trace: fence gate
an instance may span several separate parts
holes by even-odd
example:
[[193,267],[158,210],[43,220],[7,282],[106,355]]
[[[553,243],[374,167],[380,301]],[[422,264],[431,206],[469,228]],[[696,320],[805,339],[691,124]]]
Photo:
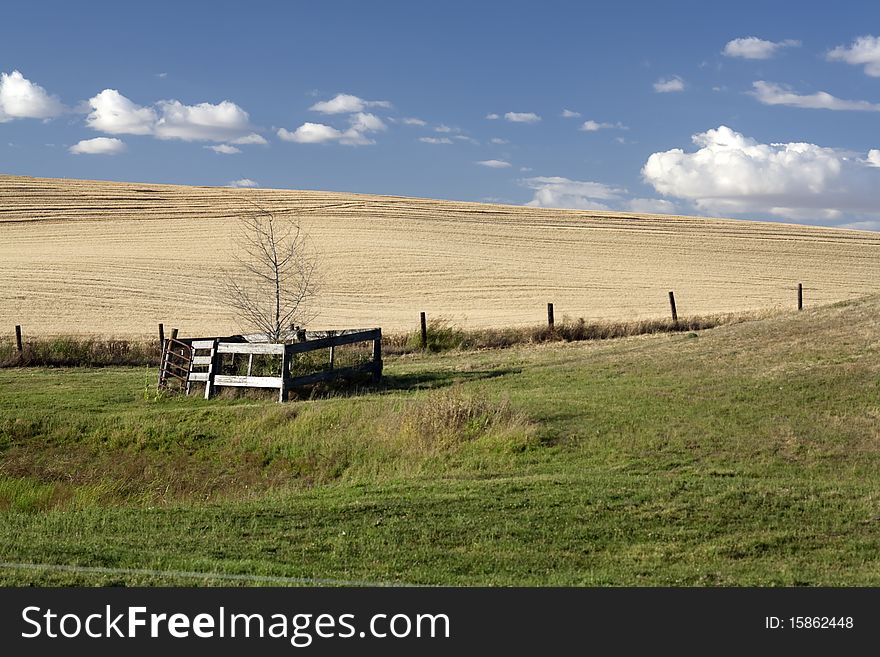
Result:
[[180,341],[175,338],[167,338],[163,345],[158,382],[158,388],[168,388],[175,387],[189,391],[189,380],[193,357],[193,351],[187,343]]

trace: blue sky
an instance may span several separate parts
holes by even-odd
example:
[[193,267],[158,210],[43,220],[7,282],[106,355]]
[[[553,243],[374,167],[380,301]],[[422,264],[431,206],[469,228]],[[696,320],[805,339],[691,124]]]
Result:
[[0,171],[9,174],[213,185],[249,180],[262,187],[317,189],[552,206],[715,215],[880,229],[880,133],[880,4],[859,2],[813,3],[587,2],[276,2],[19,3],[5,5],[0,54]]

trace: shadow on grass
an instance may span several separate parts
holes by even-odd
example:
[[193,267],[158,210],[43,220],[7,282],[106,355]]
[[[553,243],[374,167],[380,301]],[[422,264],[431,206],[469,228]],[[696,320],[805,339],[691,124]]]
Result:
[[522,369],[512,368],[504,368],[500,369],[465,371],[431,371],[400,375],[393,375],[383,376],[382,381],[375,389],[379,392],[388,391],[405,391],[442,388],[457,384],[496,378],[507,375],[520,373]]
[[[492,379],[511,374],[519,374],[522,370],[518,368],[502,368],[489,370],[457,371],[443,370],[397,375],[383,375],[379,384],[373,384],[368,377],[360,377],[356,379],[335,379],[308,386],[292,388],[289,393],[289,401],[296,401],[335,398],[348,398],[374,394],[385,394],[410,391],[440,389],[469,382]],[[277,400],[278,392],[274,389],[240,388],[220,388],[214,399],[250,399]],[[203,387],[199,384],[194,384],[192,394],[197,397],[202,397]]]

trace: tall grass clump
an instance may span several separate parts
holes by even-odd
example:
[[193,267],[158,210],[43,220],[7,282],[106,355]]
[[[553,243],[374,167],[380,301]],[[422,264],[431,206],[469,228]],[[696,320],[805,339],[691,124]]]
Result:
[[22,351],[18,352],[12,341],[0,341],[0,367],[29,367],[33,366],[54,367],[87,366],[86,367],[159,365],[161,350],[158,341],[136,341],[120,339],[102,339],[90,337],[64,337],[30,339],[25,342]]
[[523,449],[535,439],[537,426],[523,413],[514,409],[508,400],[492,401],[463,391],[457,385],[447,389],[436,391],[423,398],[410,401],[397,415],[395,431],[396,437],[411,450],[425,454],[431,454],[455,449],[460,446],[480,440],[484,442],[502,442],[517,450]]
[[[461,329],[445,318],[428,322],[428,341],[427,350],[432,352],[512,347],[516,345],[591,340],[601,340],[657,333],[686,332],[708,329],[723,325],[737,323],[755,318],[754,314],[717,314],[679,318],[676,322],[668,318],[621,321],[587,321],[583,318],[572,320],[565,318],[551,327],[546,324],[522,327],[467,329]],[[422,350],[420,331],[405,334],[387,336],[384,340],[385,353],[394,354],[412,353]]]

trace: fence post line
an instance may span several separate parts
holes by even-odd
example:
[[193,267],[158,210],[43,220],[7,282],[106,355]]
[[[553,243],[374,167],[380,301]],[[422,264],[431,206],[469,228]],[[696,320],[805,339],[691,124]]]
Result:
[[672,318],[673,322],[677,324],[678,320],[676,305],[675,299],[673,291],[669,291],[669,298],[671,309]]
[[[372,375],[373,383],[378,383],[381,379],[383,367],[381,344],[382,339],[381,328],[377,328],[373,343],[373,368]],[[424,318],[424,313],[422,315]]]
[[158,332],[160,345],[160,349],[164,344],[164,324],[159,322],[158,327]]
[[20,354],[23,350],[21,328],[21,326],[16,324],[15,329],[15,333],[16,349]]
[[420,312],[420,342],[422,350],[427,350],[427,335],[426,312]]
[[547,319],[549,329],[554,329],[554,308],[553,303],[547,302]]
[[803,292],[802,283],[798,283],[798,291],[797,304],[798,310],[803,310]]

